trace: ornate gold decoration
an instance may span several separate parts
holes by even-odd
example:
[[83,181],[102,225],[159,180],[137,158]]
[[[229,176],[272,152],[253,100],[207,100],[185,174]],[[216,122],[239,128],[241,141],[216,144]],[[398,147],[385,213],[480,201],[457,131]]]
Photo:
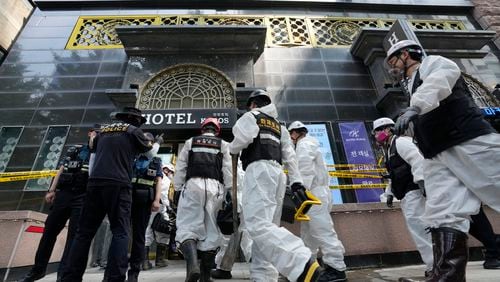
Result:
[[143,110],[150,109],[175,109],[198,108],[234,108],[236,100],[233,84],[223,73],[216,69],[203,64],[179,64],[163,70],[147,81],[141,91],[137,104],[138,108]]
[[472,76],[463,72],[462,73],[465,81],[471,93],[472,97],[474,101],[478,107],[495,107],[500,106],[500,104],[485,85],[478,80]]
[[107,17],[80,17],[74,30],[66,47],[68,49],[88,49],[111,48],[122,48],[121,42],[118,37],[115,30],[115,26],[146,25],[151,25],[160,18],[152,16],[146,16],[142,17],[134,16],[109,16]]
[[[349,46],[361,28],[365,27],[378,28],[388,28],[394,23],[395,19],[359,18],[325,17],[270,16],[234,15],[151,15],[137,16],[81,16],[76,24],[66,48],[75,49],[123,48],[115,32],[115,27],[119,25],[251,25],[268,27],[266,47],[282,47],[305,46],[326,48],[330,47]],[[461,21],[449,20],[409,20],[412,26],[416,29],[466,30],[465,25]]]

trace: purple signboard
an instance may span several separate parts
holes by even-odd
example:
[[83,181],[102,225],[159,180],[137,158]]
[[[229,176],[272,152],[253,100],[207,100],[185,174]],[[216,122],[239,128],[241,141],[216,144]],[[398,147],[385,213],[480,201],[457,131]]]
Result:
[[[367,135],[366,129],[363,122],[343,122],[339,124],[343,146],[346,154],[347,160],[349,164],[377,164]],[[383,189],[364,188],[362,189],[356,189],[355,191],[358,203],[367,202],[379,202],[380,200],[379,195],[383,193]],[[353,184],[373,184],[380,183],[380,179],[366,178],[353,178]]]

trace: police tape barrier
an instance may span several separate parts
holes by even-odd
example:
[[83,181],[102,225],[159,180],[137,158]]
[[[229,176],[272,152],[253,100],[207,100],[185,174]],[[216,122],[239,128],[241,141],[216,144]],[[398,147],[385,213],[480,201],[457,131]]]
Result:
[[26,173],[24,175],[20,174],[15,175],[11,176],[3,176],[6,174],[2,173],[0,179],[0,183],[4,182],[21,181],[25,180],[41,178],[48,177],[52,177],[56,175],[58,171],[54,170],[52,171],[41,171]]
[[380,166],[376,164],[335,164],[331,165],[327,165],[327,167],[342,168],[354,168],[365,167],[374,168],[379,167],[383,168],[383,166]]
[[374,178],[379,179],[383,177],[379,175],[369,174],[365,174],[353,173],[337,171],[331,171],[330,170],[329,175],[333,177],[344,178]]
[[331,189],[365,189],[380,188],[384,188],[388,185],[384,183],[378,183],[376,184],[352,184],[338,185],[334,185],[328,187]]
[[55,175],[57,172],[57,170],[42,170],[40,171],[29,171],[11,172],[4,172],[0,173],[0,179],[1,177],[12,176],[17,176],[26,175],[39,174],[50,173]]
[[387,170],[385,169],[353,169],[349,170],[333,170],[336,171],[342,172],[357,173],[387,173]]

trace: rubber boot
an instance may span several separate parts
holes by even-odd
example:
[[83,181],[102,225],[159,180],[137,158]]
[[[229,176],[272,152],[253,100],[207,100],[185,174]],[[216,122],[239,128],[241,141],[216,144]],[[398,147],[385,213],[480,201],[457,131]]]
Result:
[[298,276],[297,282],[316,282],[324,272],[317,261],[315,259],[311,258],[310,259],[306,264],[303,271],[299,277]]
[[210,282],[214,281],[210,278],[211,276],[211,271],[215,262],[216,251],[201,251],[200,254],[201,261],[200,265],[200,269],[201,273],[200,282]]
[[23,279],[22,282],[32,282],[40,279],[44,277],[46,273],[44,272],[46,271],[40,271],[36,269],[33,267]]
[[133,265],[131,263],[130,268],[127,273],[127,282],[136,282],[138,281],[138,277],[140,270],[141,264]]
[[345,271],[340,271],[331,267],[330,266],[325,264],[325,268],[323,273],[318,280],[320,282],[340,282],[347,281],[347,279]]
[[145,256],[142,265],[142,270],[148,270],[152,268],[152,265],[150,261],[149,260],[149,255],[150,247],[146,246],[145,249]]
[[198,263],[197,248],[197,244],[195,240],[189,239],[181,244],[180,248],[186,262],[186,282],[196,282],[200,277],[200,268]]
[[168,250],[168,245],[158,243],[157,246],[156,250],[155,267],[159,268],[160,267],[164,267],[168,266],[167,254]]
[[466,266],[468,258],[468,251],[467,244],[468,236],[464,233],[455,229],[446,227],[431,229],[432,237],[434,258],[433,271],[431,276],[425,280],[428,282],[443,282],[447,281],[452,282],[464,282],[466,274]]
[[211,271],[211,277],[217,279],[231,279],[232,277],[231,271],[227,271],[220,269],[214,269],[212,270]]

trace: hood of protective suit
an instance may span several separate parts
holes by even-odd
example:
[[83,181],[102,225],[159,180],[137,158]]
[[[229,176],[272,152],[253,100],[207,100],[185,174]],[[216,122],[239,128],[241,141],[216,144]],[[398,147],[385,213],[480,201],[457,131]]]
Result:
[[272,104],[272,103],[260,108],[256,108],[252,110],[257,111],[258,111],[270,116],[274,118],[277,118],[278,116],[277,110],[274,104]]

